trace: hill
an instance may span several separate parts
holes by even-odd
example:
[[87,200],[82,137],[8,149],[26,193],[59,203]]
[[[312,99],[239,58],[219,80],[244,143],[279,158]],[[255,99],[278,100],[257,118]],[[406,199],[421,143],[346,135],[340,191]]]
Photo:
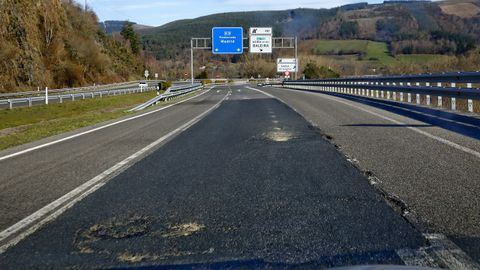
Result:
[[40,1],[22,0],[2,0],[0,4],[0,64],[0,92],[23,90],[47,86],[52,88],[78,86],[89,84],[128,80],[137,74],[141,75],[143,71],[143,65],[138,56],[133,54],[127,42],[107,36],[98,26],[98,22],[94,13],[84,11],[71,0],[44,0]]
[[123,26],[129,23],[131,23],[133,27],[136,31],[144,30],[147,29],[152,28],[151,26],[143,25],[138,24],[134,22],[124,21],[106,20],[108,21],[100,22],[99,24],[100,28],[101,28],[108,34],[118,33],[122,31]]
[[[140,30],[145,48],[161,59],[176,59],[183,56],[182,50],[189,47],[189,38],[194,37],[209,37],[211,28],[215,26],[241,26],[247,29],[252,26],[268,26],[273,27],[275,36],[298,36],[301,40],[320,39],[361,39],[386,42],[392,54],[433,53],[461,54],[473,48],[480,40],[480,13],[480,0],[461,0],[446,2],[411,1],[394,1],[371,5],[364,3],[355,4],[331,9],[299,9],[280,11],[264,11],[240,12],[216,14],[189,20],[180,20],[158,27]],[[463,12],[468,9],[468,13]]]

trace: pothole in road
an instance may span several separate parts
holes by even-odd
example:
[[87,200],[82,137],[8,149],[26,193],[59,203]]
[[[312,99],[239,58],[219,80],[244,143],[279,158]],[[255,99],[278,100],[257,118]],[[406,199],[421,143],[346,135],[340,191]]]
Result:
[[[94,254],[112,256],[119,261],[132,263],[144,261],[148,261],[166,259],[170,257],[186,256],[192,254],[206,251],[200,250],[180,250],[172,249],[171,245],[184,238],[191,237],[205,229],[205,225],[195,222],[180,223],[172,224],[158,218],[139,215],[129,215],[131,216],[113,218],[105,222],[93,225],[86,229],[78,231],[74,240],[74,245],[78,253],[83,254]],[[162,253],[155,254],[147,252],[143,252],[142,243],[150,243],[152,241],[164,246]]]
[[285,142],[295,138],[296,137],[294,133],[286,131],[279,130],[275,130],[264,134],[264,137],[272,141],[279,142]]
[[169,231],[166,233],[162,234],[163,237],[174,237],[189,236],[202,230],[206,227],[205,226],[200,224],[194,223],[185,223],[187,224],[182,224],[169,227]]

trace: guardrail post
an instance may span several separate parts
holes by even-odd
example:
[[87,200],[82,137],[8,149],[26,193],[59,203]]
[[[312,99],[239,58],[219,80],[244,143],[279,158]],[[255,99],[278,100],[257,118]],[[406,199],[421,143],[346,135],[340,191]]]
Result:
[[101,99],[103,96],[103,92],[99,92],[100,96]]
[[[473,112],[474,108],[473,105],[473,101],[472,99],[468,99],[467,101],[468,105],[468,110],[469,112]],[[467,83],[467,88],[472,88],[472,83]]]
[[[456,110],[456,98],[452,97],[451,100],[451,108],[452,110]],[[455,88],[456,87],[456,83],[454,82],[452,82],[451,85],[452,88]]]
[[[404,93],[402,92],[399,93],[399,98],[402,103],[404,100]],[[403,84],[405,83],[401,82],[398,84],[403,87],[405,85]]]
[[[416,103],[419,104],[420,104],[420,94],[416,94]],[[418,82],[417,81],[415,85],[418,87],[420,87],[420,83]]]
[[[437,99],[437,105],[438,107],[442,107],[443,106],[442,102],[443,104],[442,100],[442,96],[438,96]],[[442,83],[437,83],[437,87],[442,87]]]
[[82,99],[85,99],[85,95],[86,94],[82,93]]
[[[426,95],[426,104],[429,106],[431,103],[431,99],[430,95]],[[426,87],[430,87],[431,85],[428,81],[426,84]]]
[[45,90],[45,104],[48,105],[48,87],[46,87]]
[[75,101],[75,97],[74,94],[71,94],[71,100],[74,101]]
[[13,107],[13,103],[9,98],[7,101],[9,105],[9,106],[10,111]]
[[59,99],[59,103],[63,103],[63,98],[60,94]]
[[32,107],[32,99],[30,98],[28,98],[28,106],[31,107]]
[[94,93],[92,91],[91,96],[91,98],[94,99],[95,97],[94,98]]

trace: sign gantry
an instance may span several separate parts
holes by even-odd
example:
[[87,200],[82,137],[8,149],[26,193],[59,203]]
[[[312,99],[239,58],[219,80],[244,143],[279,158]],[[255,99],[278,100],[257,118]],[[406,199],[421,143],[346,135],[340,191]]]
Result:
[[[255,53],[259,54],[268,53],[272,53],[274,49],[295,49],[295,59],[296,59],[294,68],[289,68],[288,70],[295,73],[295,79],[297,78],[298,66],[297,37],[273,37],[273,32],[271,27],[253,27],[249,29],[249,38],[245,38],[243,35],[243,27],[214,27],[212,30],[212,38],[202,37],[197,37],[191,38],[191,82],[194,83],[194,50],[211,50],[213,54],[243,54],[244,50],[248,49],[250,53]],[[249,39],[249,47],[244,47],[243,43],[245,39]],[[279,69],[277,64],[277,71]]]

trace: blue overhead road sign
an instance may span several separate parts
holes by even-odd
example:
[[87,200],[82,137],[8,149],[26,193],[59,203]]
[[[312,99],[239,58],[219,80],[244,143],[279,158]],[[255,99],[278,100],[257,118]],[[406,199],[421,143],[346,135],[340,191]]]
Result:
[[243,54],[243,27],[213,27],[212,30],[212,52],[215,54]]

